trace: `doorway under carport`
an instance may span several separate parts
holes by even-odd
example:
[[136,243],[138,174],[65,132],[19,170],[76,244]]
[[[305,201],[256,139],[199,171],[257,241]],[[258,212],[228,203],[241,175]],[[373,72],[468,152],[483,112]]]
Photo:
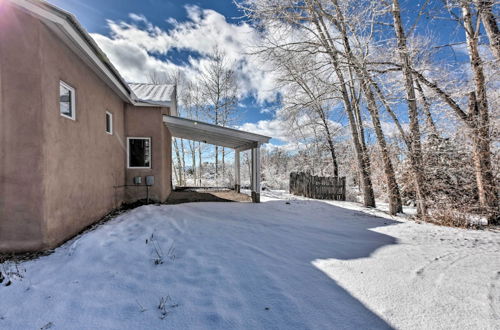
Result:
[[250,185],[251,195],[251,200],[256,203],[260,202],[260,193],[261,189],[260,178],[261,171],[260,148],[262,144],[268,143],[271,138],[266,136],[261,135],[193,120],[174,116],[164,115],[162,120],[171,133],[173,137],[191,140],[233,149],[234,151],[234,191],[240,194],[241,184],[241,176],[240,153],[244,151],[251,150],[251,181]]

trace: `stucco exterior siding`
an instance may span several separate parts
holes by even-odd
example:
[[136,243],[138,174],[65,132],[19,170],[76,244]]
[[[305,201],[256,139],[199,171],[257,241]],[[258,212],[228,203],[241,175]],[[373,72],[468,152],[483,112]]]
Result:
[[[45,139],[43,146],[44,164],[44,178],[43,182],[46,198],[44,213],[46,220],[47,240],[48,246],[53,246],[75,234],[121,204],[122,200],[122,192],[116,187],[123,184],[125,177],[124,161],[126,153],[124,142],[125,138],[123,109],[124,103],[90,68],[50,30],[39,22],[40,36],[41,75],[44,113],[43,123]],[[59,84],[61,80],[73,87],[76,93],[76,116],[75,120],[61,116],[59,109]],[[113,114],[113,135],[105,132],[105,111]]]
[[44,141],[42,121],[44,113],[41,85],[40,50],[40,32],[38,28],[26,29],[26,26],[36,26],[37,22],[33,17],[4,5],[0,13],[0,71],[1,87],[0,96],[0,250],[36,250],[44,247],[44,227],[43,223],[44,209],[43,158],[42,146]]
[[[169,112],[169,108],[153,107],[136,107],[124,101],[71,49],[47,26],[38,19],[23,11],[7,4],[0,11],[0,252],[22,252],[52,248],[67,240],[123,203],[145,198],[145,194],[126,186],[133,184],[133,176],[155,175],[155,184],[150,191],[151,200],[165,201],[171,189],[171,135],[162,120],[162,115]],[[152,138],[152,168],[148,170],[127,170],[127,136],[146,136]],[[60,115],[59,92],[60,80],[75,88],[76,102],[76,117],[74,121]],[[113,113],[113,135],[106,133],[105,112]]]
[[171,136],[168,130],[163,123],[162,118],[162,114],[167,114],[168,108],[135,107],[127,104],[125,115],[126,119],[125,121],[127,137],[147,137],[151,138],[152,159],[151,160],[151,169],[141,169],[127,168],[126,179],[126,201],[132,201],[146,198],[146,187],[142,186],[134,186],[133,178],[137,176],[141,176],[143,180],[142,184],[144,185],[145,181],[144,177],[151,175],[155,177],[155,185],[149,188],[149,194],[150,198],[156,201],[165,201],[171,191]]

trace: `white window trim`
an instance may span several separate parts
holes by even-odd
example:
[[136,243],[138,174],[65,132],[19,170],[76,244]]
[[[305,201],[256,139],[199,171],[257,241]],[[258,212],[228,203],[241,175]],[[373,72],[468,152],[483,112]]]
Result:
[[[127,169],[151,169],[152,167],[152,149],[151,138],[149,137],[127,137]],[[149,155],[149,167],[131,167],[130,164],[130,147],[129,140],[131,139],[139,139],[148,140],[149,142],[149,146],[150,150]]]
[[111,116],[110,117],[110,130],[108,133],[107,128],[106,126],[105,129],[105,130],[107,134],[112,135],[113,135],[113,114],[111,112],[107,111],[106,112],[106,125],[107,123],[107,115]]
[[[71,93],[71,108],[72,116],[68,116],[62,113],[61,114],[60,105],[59,103],[59,112],[61,116],[72,120],[76,120],[76,92],[74,88],[66,83],[64,81],[60,80],[60,86],[62,86],[65,88],[69,89]],[[59,102],[60,104],[60,99]]]

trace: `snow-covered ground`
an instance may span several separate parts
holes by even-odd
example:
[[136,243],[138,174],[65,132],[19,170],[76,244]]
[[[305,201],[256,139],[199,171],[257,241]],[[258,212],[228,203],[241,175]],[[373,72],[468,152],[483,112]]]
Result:
[[[145,206],[132,210],[65,244],[50,255],[16,265],[23,278],[11,274],[12,285],[0,284],[0,329],[367,329],[382,328],[421,329],[500,329],[500,233],[493,230],[475,231],[423,224],[387,216],[382,212],[374,211],[380,217],[364,212],[356,203],[326,202],[293,198],[283,193],[269,192],[263,196],[263,203],[199,203],[158,206]],[[0,271],[17,271],[13,263],[0,264]]]

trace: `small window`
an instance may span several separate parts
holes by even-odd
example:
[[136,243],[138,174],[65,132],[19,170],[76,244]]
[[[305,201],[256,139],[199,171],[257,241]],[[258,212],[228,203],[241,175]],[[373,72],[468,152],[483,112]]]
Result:
[[75,120],[76,116],[75,109],[75,89],[70,86],[64,82],[60,81],[60,115],[70,119]]
[[151,168],[151,138],[135,137],[128,137],[127,140],[128,166],[128,168]]
[[106,132],[111,135],[113,134],[113,126],[112,113],[106,111],[105,117],[106,119]]

